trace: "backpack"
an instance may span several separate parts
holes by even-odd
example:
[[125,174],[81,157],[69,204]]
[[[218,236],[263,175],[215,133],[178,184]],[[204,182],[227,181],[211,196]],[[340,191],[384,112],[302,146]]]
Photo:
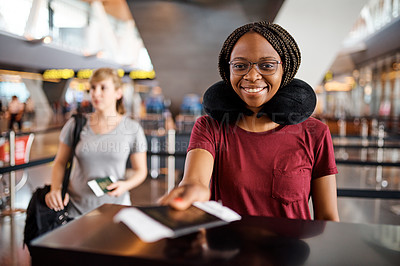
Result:
[[[30,242],[39,236],[56,228],[74,219],[70,217],[69,218],[67,210],[68,208],[58,211],[48,208],[45,202],[45,196],[50,190],[50,185],[46,185],[43,187],[37,188],[32,196],[27,209],[24,232],[24,245],[25,243],[30,251]],[[73,115],[76,123],[74,131],[73,142],[72,148],[73,152],[66,165],[62,189],[62,198],[64,199],[68,187],[69,179],[72,167],[72,162],[76,145],[79,141],[81,131],[86,122],[86,118],[81,114]]]

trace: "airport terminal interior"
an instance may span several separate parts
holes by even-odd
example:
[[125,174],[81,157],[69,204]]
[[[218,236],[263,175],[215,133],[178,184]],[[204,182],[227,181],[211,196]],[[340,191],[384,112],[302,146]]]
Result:
[[[307,81],[315,90],[318,101],[313,116],[328,125],[332,136],[337,167],[338,209],[341,222],[348,223],[385,224],[400,225],[400,0],[360,0],[354,1],[280,0],[272,1],[238,0],[232,1],[192,0],[182,1],[169,0],[0,0],[0,265],[31,265],[30,255],[23,243],[23,232],[28,204],[33,192],[37,188],[50,183],[54,157],[57,153],[60,131],[67,120],[75,113],[89,113],[94,111],[90,101],[88,80],[95,68],[104,67],[116,68],[124,84],[124,102],[128,115],[140,123],[144,130],[148,146],[148,175],[144,183],[130,191],[132,204],[139,206],[154,205],[160,197],[179,183],[183,175],[185,156],[192,128],[196,119],[205,114],[202,105],[202,95],[209,86],[220,79],[217,68],[219,51],[226,37],[238,26],[254,21],[265,20],[283,25],[295,36],[302,52],[302,64],[296,76]],[[25,108],[21,120],[10,125],[11,113],[9,107],[14,95]]]

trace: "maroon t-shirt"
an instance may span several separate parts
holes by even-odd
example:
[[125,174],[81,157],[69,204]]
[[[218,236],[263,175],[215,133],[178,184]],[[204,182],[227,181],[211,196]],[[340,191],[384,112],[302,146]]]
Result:
[[302,123],[296,125],[280,126],[276,129],[265,132],[248,132],[235,125],[229,125],[221,124],[208,116],[203,116],[197,120],[192,131],[188,151],[198,148],[208,150],[214,158],[214,167],[210,187],[212,200],[220,201],[225,206],[229,207],[242,215],[252,215],[282,217],[300,219],[311,219],[308,202],[311,188],[311,180],[320,177],[337,173],[331,136],[327,126],[315,118],[309,118]]

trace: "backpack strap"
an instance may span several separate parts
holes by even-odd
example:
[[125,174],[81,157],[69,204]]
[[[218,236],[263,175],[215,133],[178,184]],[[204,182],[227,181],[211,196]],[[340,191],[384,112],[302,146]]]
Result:
[[75,149],[80,139],[80,134],[87,120],[85,116],[79,113],[78,114],[74,114],[73,116],[75,120],[75,124],[72,147],[72,152],[68,161],[66,165],[63,182],[62,189],[62,199],[64,199],[69,184],[69,180],[72,168],[73,157],[75,156]]

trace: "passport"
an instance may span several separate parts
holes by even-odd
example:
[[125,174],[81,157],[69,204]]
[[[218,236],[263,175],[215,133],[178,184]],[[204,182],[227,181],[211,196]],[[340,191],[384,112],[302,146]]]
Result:
[[105,194],[110,191],[106,187],[115,182],[116,182],[116,178],[112,176],[108,176],[108,177],[101,178],[97,178],[90,181],[88,183],[89,186],[97,197],[103,196]]
[[126,208],[117,213],[113,220],[116,222],[122,222],[138,236],[143,242],[153,242],[165,238],[173,238],[189,234],[200,230],[224,225],[242,218],[236,212],[214,201],[196,202],[186,210],[175,210],[168,206],[143,206]]

